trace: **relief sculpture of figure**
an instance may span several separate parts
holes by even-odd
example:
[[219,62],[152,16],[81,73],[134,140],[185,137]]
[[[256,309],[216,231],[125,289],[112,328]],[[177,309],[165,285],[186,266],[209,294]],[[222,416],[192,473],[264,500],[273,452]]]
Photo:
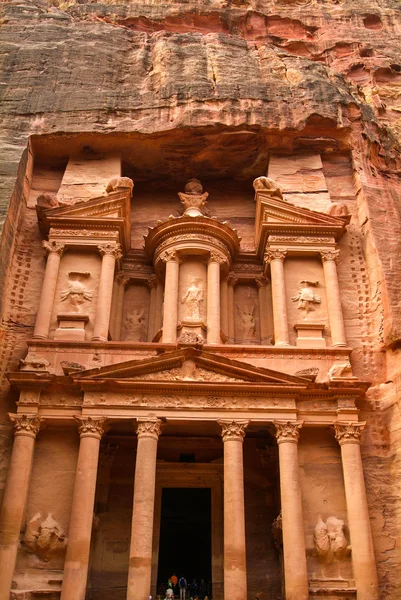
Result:
[[204,294],[203,289],[199,286],[200,280],[193,278],[190,285],[181,300],[181,303],[186,305],[188,318],[192,320],[201,320],[201,304],[204,298]]
[[49,561],[49,556],[64,550],[67,544],[67,540],[64,533],[50,513],[44,520],[39,512],[27,523],[23,543],[30,552],[34,553],[40,558],[45,561]]
[[320,296],[315,293],[312,288],[318,286],[318,280],[301,280],[300,285],[301,287],[296,295],[291,298],[293,302],[298,302],[297,307],[300,310],[305,311],[305,319],[309,312],[315,310],[314,304],[320,304],[321,300]]
[[249,306],[245,306],[241,309],[239,305],[237,305],[237,310],[241,320],[241,327],[244,339],[248,340],[252,340],[255,338],[256,332],[255,309],[255,305]]
[[146,319],[145,318],[145,309],[140,310],[134,310],[126,319],[126,328],[133,340],[138,341],[145,341],[141,339],[145,334],[144,328]]
[[72,309],[72,311],[77,313],[81,311],[81,306],[87,301],[92,301],[93,294],[85,285],[82,280],[83,279],[90,277],[90,273],[86,272],[68,272],[69,282],[69,287],[61,292],[61,301],[63,302],[68,301]]
[[347,556],[351,551],[351,547],[348,543],[344,531],[345,526],[343,521],[333,516],[328,517],[325,523],[319,514],[317,523],[314,532],[314,542],[317,556],[322,560],[326,560],[330,562],[335,558],[337,559],[341,559]]

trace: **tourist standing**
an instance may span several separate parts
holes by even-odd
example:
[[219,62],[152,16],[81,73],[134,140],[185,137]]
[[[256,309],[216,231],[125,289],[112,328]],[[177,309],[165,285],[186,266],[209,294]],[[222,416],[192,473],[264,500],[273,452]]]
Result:
[[179,580],[180,600],[186,600],[186,596],[187,582],[184,576],[182,575]]

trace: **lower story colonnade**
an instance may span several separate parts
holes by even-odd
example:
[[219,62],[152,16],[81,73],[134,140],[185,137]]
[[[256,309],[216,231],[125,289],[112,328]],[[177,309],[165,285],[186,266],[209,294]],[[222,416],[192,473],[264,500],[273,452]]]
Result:
[[[212,518],[215,530],[223,531],[223,548],[219,547],[219,535],[212,541],[214,598],[218,600],[224,595],[225,600],[244,600],[247,596],[246,527],[245,511],[243,443],[251,420],[228,416],[216,419],[220,428],[224,451],[223,466],[223,500],[212,482]],[[148,600],[150,593],[155,594],[157,566],[157,546],[159,533],[154,525],[160,515],[154,508],[159,503],[157,450],[165,419],[152,414],[134,419],[137,441],[131,537],[126,598],[130,600]],[[92,528],[101,438],[108,426],[105,416],[83,416],[76,417],[79,430],[80,442],[73,494],[61,595],[61,600],[84,600],[87,596],[88,571],[90,562]],[[302,420],[279,420],[262,425],[274,431],[278,446],[284,582],[286,600],[307,600],[310,596],[298,450],[298,440],[304,429]],[[358,600],[379,600],[375,563],[360,451],[360,439],[364,423],[335,421],[334,425],[336,438],[340,445],[346,502],[352,551],[352,566]],[[44,419],[37,414],[14,414],[9,416],[14,423],[14,444],[0,518],[0,600],[9,600],[33,461],[36,436]],[[217,507],[223,505],[224,522],[221,524]],[[111,424],[117,420],[109,418]]]

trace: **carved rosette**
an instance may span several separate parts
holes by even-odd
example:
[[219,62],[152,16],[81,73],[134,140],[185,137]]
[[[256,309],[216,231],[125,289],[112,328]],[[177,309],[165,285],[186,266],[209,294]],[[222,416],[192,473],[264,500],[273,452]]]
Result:
[[100,244],[97,246],[99,251],[102,256],[112,256],[116,259],[120,259],[122,257],[122,253],[121,246],[119,243],[103,243],[105,244]]
[[222,430],[221,434],[224,443],[228,441],[238,441],[243,442],[245,435],[245,431],[250,421],[248,420],[240,420],[234,421],[218,420],[218,424],[221,426]]
[[176,250],[170,249],[171,250],[166,250],[160,254],[160,260],[165,263],[170,262],[177,262],[180,264],[182,261]]
[[278,421],[273,421],[276,429],[276,438],[278,444],[285,443],[298,443],[300,432],[303,422],[292,422],[288,421],[284,422]]
[[338,261],[339,256],[340,252],[339,250],[329,250],[327,251],[321,251],[320,253],[323,263],[326,262],[333,262],[337,263]]
[[158,440],[159,436],[161,433],[161,427],[162,421],[159,419],[155,419],[137,418],[137,427],[136,431],[138,438],[150,438]]
[[104,417],[93,418],[89,416],[87,417],[74,417],[78,424],[79,433],[81,438],[86,437],[93,437],[100,440],[102,436],[105,431],[105,426],[106,418]]
[[351,443],[356,444],[360,444],[361,435],[364,428],[365,428],[366,422],[350,423],[341,423],[339,422],[334,424],[335,436],[340,445],[349,444]]
[[287,252],[286,250],[277,249],[271,250],[273,249],[267,249],[264,255],[264,261],[267,263],[277,260],[284,262]]
[[51,241],[43,241],[42,244],[46,254],[50,254],[52,253],[57,254],[61,257],[65,247],[65,244],[57,242],[53,240]]
[[12,413],[8,413],[8,416],[14,426],[14,436],[21,435],[30,437],[35,438],[40,428],[41,423],[44,419],[36,415],[16,414]]

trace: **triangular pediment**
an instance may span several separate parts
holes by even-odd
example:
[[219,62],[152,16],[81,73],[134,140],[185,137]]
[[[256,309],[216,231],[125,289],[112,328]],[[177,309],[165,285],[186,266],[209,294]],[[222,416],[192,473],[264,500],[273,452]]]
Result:
[[256,200],[257,206],[256,210],[255,237],[256,246],[261,247],[265,245],[267,238],[269,234],[287,234],[303,236],[317,235],[330,237],[338,240],[345,231],[347,219],[330,215],[294,205],[287,201],[272,196],[266,191],[257,191],[256,196]]
[[141,360],[134,360],[112,365],[79,372],[74,376],[74,380],[79,384],[102,382],[113,380],[128,383],[138,384],[142,382],[180,382],[184,384],[190,383],[237,384],[257,383],[270,385],[307,386],[309,382],[305,379],[268,369],[256,367],[247,363],[233,360],[208,352],[186,348]]

